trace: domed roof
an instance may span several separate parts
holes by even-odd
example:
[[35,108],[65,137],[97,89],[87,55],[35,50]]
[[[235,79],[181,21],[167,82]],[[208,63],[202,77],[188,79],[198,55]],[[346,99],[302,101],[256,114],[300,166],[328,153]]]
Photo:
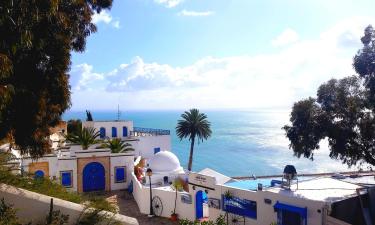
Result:
[[179,160],[176,155],[169,151],[161,151],[157,153],[149,160],[149,166],[152,170],[152,171],[156,173],[161,172],[176,172],[182,170]]

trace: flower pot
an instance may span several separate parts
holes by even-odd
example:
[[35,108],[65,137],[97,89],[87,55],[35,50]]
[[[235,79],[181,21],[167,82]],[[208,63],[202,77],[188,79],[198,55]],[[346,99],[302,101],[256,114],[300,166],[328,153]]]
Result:
[[177,221],[178,219],[178,214],[171,214],[170,220],[173,221]]

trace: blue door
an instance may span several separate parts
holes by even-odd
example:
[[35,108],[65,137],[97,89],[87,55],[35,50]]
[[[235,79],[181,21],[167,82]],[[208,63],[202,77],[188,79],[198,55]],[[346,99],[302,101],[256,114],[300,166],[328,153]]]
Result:
[[106,190],[105,189],[105,170],[101,163],[95,162],[93,162],[86,165],[83,170],[83,192],[98,191]]
[[203,218],[203,206],[204,196],[203,191],[198,191],[196,194],[196,219],[200,219]]
[[106,131],[104,127],[101,127],[100,130],[100,138],[102,138],[102,139],[106,137]]
[[128,135],[128,131],[127,127],[124,126],[123,129],[123,137],[127,137]]

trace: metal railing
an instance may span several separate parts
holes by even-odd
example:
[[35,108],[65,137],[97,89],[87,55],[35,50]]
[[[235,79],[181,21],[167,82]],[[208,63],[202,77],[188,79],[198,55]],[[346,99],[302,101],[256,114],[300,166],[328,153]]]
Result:
[[170,135],[170,130],[159,129],[149,128],[134,127],[132,132],[131,130],[130,132],[130,136],[141,136],[148,135],[152,136],[163,135]]

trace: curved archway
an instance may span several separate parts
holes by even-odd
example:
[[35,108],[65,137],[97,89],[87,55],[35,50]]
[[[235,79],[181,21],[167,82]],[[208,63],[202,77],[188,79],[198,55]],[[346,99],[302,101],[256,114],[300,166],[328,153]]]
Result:
[[35,171],[34,176],[35,179],[39,178],[43,178],[44,176],[44,171],[40,170],[36,170],[38,171]]
[[83,188],[83,192],[97,191],[101,191],[105,190],[105,170],[102,164],[98,162],[91,162],[86,165],[83,170],[82,180]]

